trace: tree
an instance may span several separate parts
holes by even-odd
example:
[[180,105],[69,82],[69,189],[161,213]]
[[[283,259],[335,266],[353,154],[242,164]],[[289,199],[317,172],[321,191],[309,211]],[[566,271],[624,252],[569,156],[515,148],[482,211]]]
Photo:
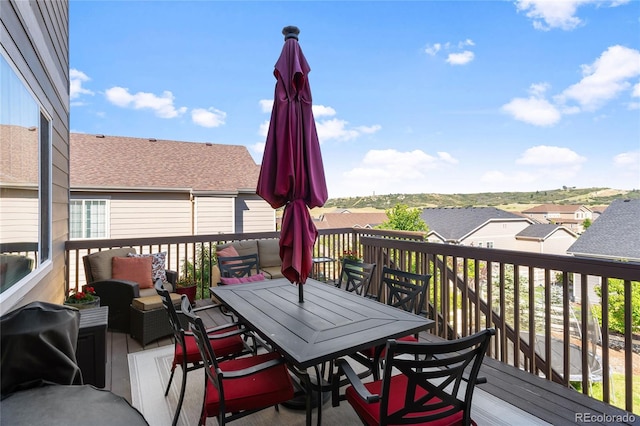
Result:
[[420,216],[422,210],[415,208],[410,208],[406,205],[402,204],[397,204],[396,206],[385,211],[389,220],[377,226],[376,228],[381,229],[412,231],[428,231],[428,227],[424,221]]
[[589,228],[592,224],[592,223],[591,219],[587,218],[582,222],[582,225],[585,230]]
[[[620,279],[612,279],[608,279],[609,301],[608,311],[609,315],[609,329],[616,332],[621,333],[625,332],[624,322],[625,312],[624,306],[625,298],[625,291],[624,281]],[[631,314],[632,320],[632,332],[636,333],[640,331],[640,282],[636,281],[631,281],[631,302],[632,310]],[[602,297],[602,289],[600,285],[596,285],[594,289],[598,297]],[[601,310],[597,309],[595,313],[600,323],[602,323]]]

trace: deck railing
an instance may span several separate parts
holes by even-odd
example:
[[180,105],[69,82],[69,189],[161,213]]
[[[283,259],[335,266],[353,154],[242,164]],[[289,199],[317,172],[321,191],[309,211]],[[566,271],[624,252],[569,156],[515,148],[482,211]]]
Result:
[[[486,327],[494,327],[497,331],[489,355],[501,361],[567,386],[581,386],[583,393],[589,395],[594,381],[602,382],[602,401],[609,403],[613,402],[612,380],[622,375],[624,386],[624,402],[616,401],[616,405],[633,412],[633,383],[640,378],[633,376],[633,356],[632,283],[640,281],[640,264],[586,259],[565,256],[429,243],[423,240],[423,234],[355,228],[320,230],[313,256],[333,259],[314,265],[314,276],[333,283],[339,279],[341,257],[346,250],[356,251],[363,260],[378,265],[369,292],[377,292],[383,265],[394,268],[432,275],[425,308],[436,323],[433,333],[449,339],[467,335]],[[121,247],[134,247],[141,253],[167,251],[167,267],[182,274],[189,272],[197,278],[203,290],[211,285],[210,267],[215,263],[215,245],[232,241],[279,237],[279,231],[247,234],[225,234],[101,240],[75,240],[66,242],[66,283],[68,291],[84,284],[83,255],[99,250]],[[609,282],[619,280],[623,283],[624,317],[624,333],[619,336],[609,332]],[[620,342],[624,356],[623,366],[612,363],[613,349],[609,346],[614,340]],[[594,308],[602,322],[594,329],[591,315]],[[594,285],[602,286],[601,297],[594,296]],[[594,360],[601,369],[597,372]]]

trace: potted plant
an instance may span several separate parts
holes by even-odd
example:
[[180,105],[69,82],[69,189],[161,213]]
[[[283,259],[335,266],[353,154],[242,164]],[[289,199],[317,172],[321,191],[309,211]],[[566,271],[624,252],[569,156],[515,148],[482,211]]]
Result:
[[70,294],[64,302],[64,306],[65,305],[74,307],[78,309],[83,309],[95,307],[100,307],[100,298],[96,294],[94,288],[90,286],[85,286],[83,291],[79,291],[75,290]]
[[192,277],[188,276],[182,276],[177,279],[175,292],[179,294],[186,294],[192,306],[195,305],[196,294],[197,290],[197,283]]

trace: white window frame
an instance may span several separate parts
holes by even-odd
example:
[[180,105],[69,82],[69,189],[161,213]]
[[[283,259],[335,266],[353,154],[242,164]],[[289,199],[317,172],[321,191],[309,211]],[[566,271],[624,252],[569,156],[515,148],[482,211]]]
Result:
[[[110,200],[107,198],[97,198],[74,198],[70,199],[69,208],[69,230],[70,240],[97,239],[106,239],[110,238]],[[86,203],[92,203],[95,202],[104,202],[104,227],[105,227],[103,236],[87,236],[86,233],[87,226],[86,207]],[[81,229],[82,236],[72,236],[72,225],[73,221],[72,204],[77,202],[81,203]]]
[[[52,184],[53,157],[52,150],[52,143],[53,123],[51,114],[47,111],[26,82],[4,49],[0,47],[0,56],[13,74],[2,78],[14,78],[21,84],[27,94],[33,102],[35,112],[37,108],[37,124],[35,124],[38,136],[38,222],[37,226],[38,244],[38,252],[31,272],[21,279],[0,293],[0,315],[5,314],[42,280],[53,269],[52,252],[52,199],[53,195]],[[26,98],[17,101],[21,106]],[[10,105],[13,99],[8,99]],[[4,103],[4,99],[0,102]]]

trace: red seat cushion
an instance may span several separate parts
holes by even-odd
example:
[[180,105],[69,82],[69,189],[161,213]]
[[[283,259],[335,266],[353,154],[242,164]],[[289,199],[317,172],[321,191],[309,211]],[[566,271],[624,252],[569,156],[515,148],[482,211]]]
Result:
[[[216,357],[222,357],[242,352],[244,349],[244,345],[240,335],[236,335],[225,338],[210,340]],[[193,335],[185,335],[187,363],[195,363],[201,360],[200,353],[197,344]],[[182,361],[182,349],[180,343],[175,344],[174,365],[179,365]],[[226,333],[238,329],[234,327],[211,333],[214,334]]]
[[[367,425],[380,425],[380,402],[368,404],[359,396],[351,385],[346,390],[346,396],[347,400]],[[390,394],[388,412],[394,413],[403,408],[406,395],[406,388],[408,379],[406,375],[399,375],[392,377],[389,393]],[[428,423],[416,423],[419,424],[426,424],[434,426],[445,426],[462,425],[463,411],[459,411],[454,414]],[[373,394],[381,394],[382,379],[377,381],[363,384]],[[427,394],[427,391],[421,388],[417,388],[416,393],[416,398],[420,398]],[[450,409],[451,405],[432,411],[433,414]],[[432,404],[441,402],[440,398],[435,398],[428,403]],[[420,415],[422,413],[417,413],[416,416]]]
[[[362,354],[371,359],[375,358],[375,352],[377,348],[378,347],[371,347],[361,351]],[[408,336],[396,339],[397,341],[408,342],[418,342],[418,339],[414,338],[416,337],[412,335]],[[380,357],[383,359],[386,353],[386,349],[383,349]]]
[[[294,392],[292,382],[285,364],[283,363],[259,373],[243,377],[231,379],[225,379],[223,384],[225,396],[225,409],[227,413],[272,406],[293,398]],[[281,358],[277,352],[269,353],[221,362],[218,367],[223,371],[234,371],[244,369],[274,359]],[[218,415],[220,410],[220,399],[218,389],[208,379],[205,395],[205,402],[207,417],[213,417]]]

